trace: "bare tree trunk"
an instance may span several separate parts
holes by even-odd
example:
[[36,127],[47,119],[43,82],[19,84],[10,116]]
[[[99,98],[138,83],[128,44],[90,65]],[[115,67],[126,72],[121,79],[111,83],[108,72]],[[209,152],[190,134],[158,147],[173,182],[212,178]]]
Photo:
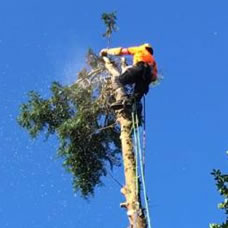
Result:
[[[139,188],[138,177],[136,177],[136,164],[131,134],[132,124],[131,114],[126,111],[122,110],[116,112],[117,116],[117,120],[120,125],[121,129],[121,136],[120,136],[122,147],[122,153],[124,166],[125,180],[125,186],[121,189],[121,193],[125,196],[127,202],[121,203],[121,207],[126,208],[129,221],[130,225],[130,228],[146,228],[147,226],[145,216],[142,209],[140,199],[140,193]],[[106,68],[110,73],[112,75],[112,81],[116,81],[113,78],[118,77],[120,73],[118,71],[113,65],[107,57],[103,57],[104,59]],[[122,96],[119,93],[118,89],[114,88],[116,100],[117,99]],[[121,64],[124,64],[123,60]]]

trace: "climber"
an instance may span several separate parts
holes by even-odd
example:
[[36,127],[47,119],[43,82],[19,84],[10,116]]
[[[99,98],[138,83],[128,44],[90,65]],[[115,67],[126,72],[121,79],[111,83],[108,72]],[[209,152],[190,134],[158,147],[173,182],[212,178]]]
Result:
[[130,105],[131,101],[129,100],[125,91],[124,90],[125,85],[134,85],[134,91],[132,96],[136,102],[140,102],[140,100],[143,96],[143,95],[148,93],[149,87],[149,83],[157,81],[157,66],[153,54],[153,47],[149,44],[145,44],[138,46],[134,47],[124,48],[118,47],[120,48],[103,49],[99,52],[101,56],[114,55],[133,55],[133,65],[127,68],[128,69],[119,76],[114,78],[113,84],[113,88],[119,96],[119,98],[116,102],[111,105],[114,109],[118,109],[123,107],[125,104]]

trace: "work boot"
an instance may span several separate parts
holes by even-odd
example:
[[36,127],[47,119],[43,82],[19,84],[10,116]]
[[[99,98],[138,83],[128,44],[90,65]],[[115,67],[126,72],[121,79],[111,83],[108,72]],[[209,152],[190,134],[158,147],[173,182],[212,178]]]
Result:
[[115,109],[113,110],[118,110],[130,107],[132,106],[132,104],[126,97],[125,99],[119,100],[118,100],[115,102],[111,104],[111,108]]

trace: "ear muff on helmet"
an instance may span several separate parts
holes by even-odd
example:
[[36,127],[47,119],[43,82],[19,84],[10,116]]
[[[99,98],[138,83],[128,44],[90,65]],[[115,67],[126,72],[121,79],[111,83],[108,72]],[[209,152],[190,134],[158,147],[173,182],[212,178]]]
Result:
[[152,46],[148,43],[147,43],[143,44],[143,45],[148,52],[149,52],[152,56],[154,52]]
[[145,47],[148,52],[152,55],[154,54],[153,48],[151,47]]

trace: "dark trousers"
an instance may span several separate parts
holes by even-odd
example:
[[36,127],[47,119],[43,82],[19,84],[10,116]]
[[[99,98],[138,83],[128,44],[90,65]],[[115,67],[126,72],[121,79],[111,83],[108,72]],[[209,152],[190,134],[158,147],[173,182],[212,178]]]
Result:
[[149,90],[149,85],[151,81],[151,68],[148,64],[143,62],[139,62],[126,70],[123,74],[120,75],[118,79],[120,83],[122,86],[135,84],[134,85],[134,97],[137,101],[141,101],[140,100],[145,93],[146,95]]

